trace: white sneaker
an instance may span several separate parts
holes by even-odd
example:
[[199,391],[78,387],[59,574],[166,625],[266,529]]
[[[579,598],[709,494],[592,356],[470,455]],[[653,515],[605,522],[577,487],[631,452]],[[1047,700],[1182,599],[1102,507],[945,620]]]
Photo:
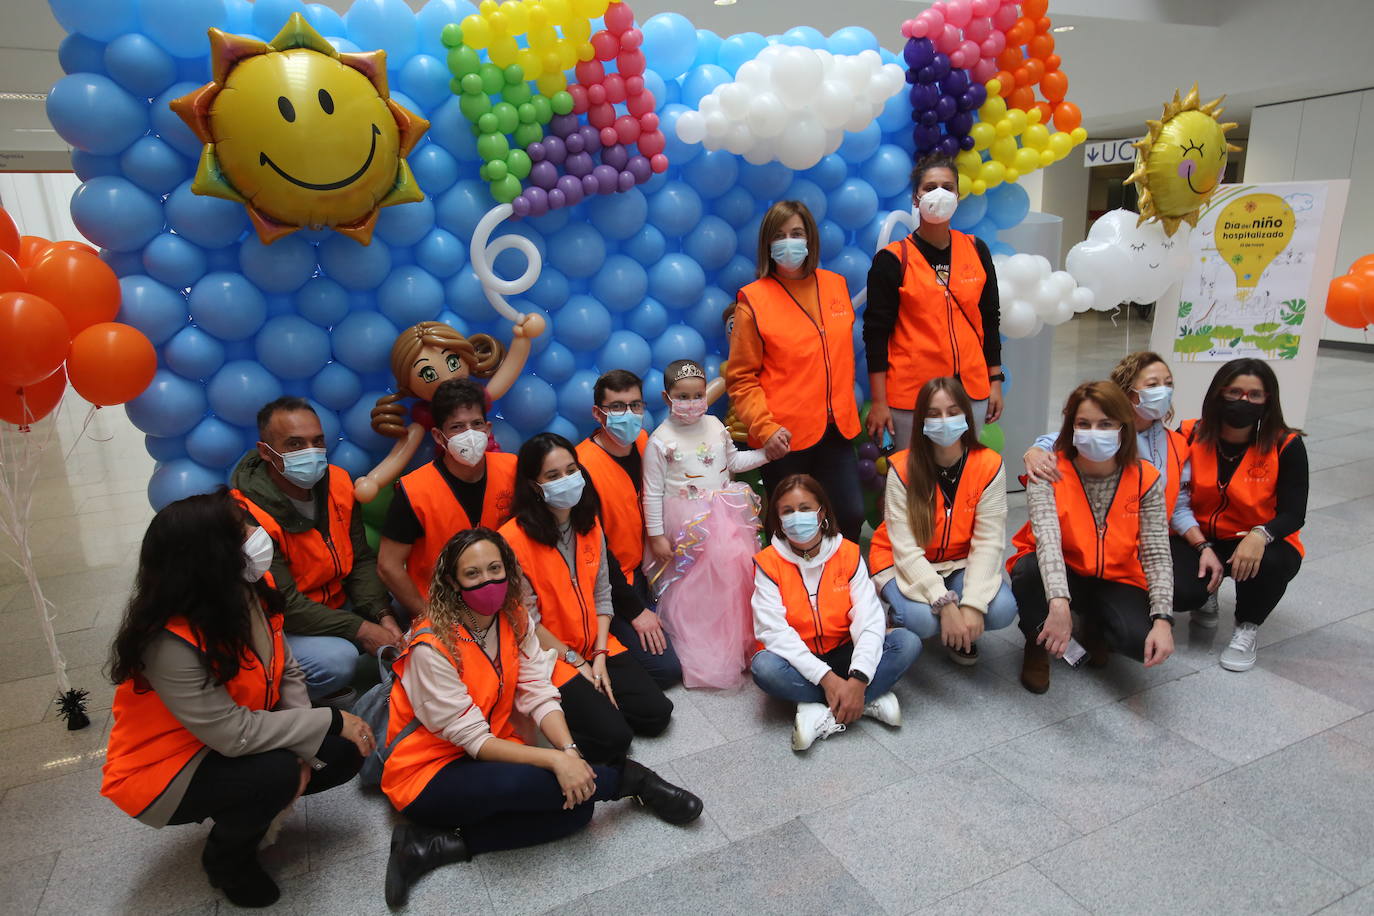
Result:
[[1238,623],[1229,644],[1220,657],[1220,664],[1225,670],[1240,672],[1250,670],[1256,662],[1256,645],[1258,630],[1258,625],[1251,623]]
[[1219,610],[1217,597],[1215,593],[1209,595],[1205,603],[1200,607],[1191,612],[1191,624],[1207,629],[1214,629],[1218,626]]
[[827,705],[822,703],[798,703],[792,738],[792,750],[797,751],[805,751],[817,740],[825,738],[832,734],[845,731],[846,727],[836,722]]
[[901,712],[898,700],[893,692],[887,692],[871,702],[866,704],[862,714],[890,726],[896,727],[901,725]]

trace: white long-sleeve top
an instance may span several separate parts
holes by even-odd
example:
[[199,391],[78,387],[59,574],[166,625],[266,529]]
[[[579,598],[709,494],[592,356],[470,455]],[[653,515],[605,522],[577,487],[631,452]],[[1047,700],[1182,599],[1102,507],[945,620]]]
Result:
[[[476,758],[480,749],[493,735],[483,712],[472,699],[459,673],[443,654],[432,647],[423,644],[412,649],[400,681],[419,721],[426,729],[460,747],[472,758]],[[561,710],[559,691],[552,685],[551,676],[554,665],[554,652],[542,650],[535,634],[535,624],[531,622],[519,647],[519,670],[505,674],[516,677],[514,709],[538,725],[549,713]],[[499,653],[498,624],[491,627],[486,636],[482,648],[489,658],[495,659]]]
[[[756,567],[752,605],[755,635],[767,650],[781,657],[813,684],[818,684],[832,669],[809,649],[797,631],[787,622],[786,613],[778,586]],[[854,645],[850,669],[861,671],[871,679],[881,657],[887,620],[864,561],[861,557],[849,584],[851,603],[849,632]],[[817,555],[810,559],[803,559],[793,552],[785,538],[773,539],[773,547],[782,558],[798,567],[813,607],[824,565],[837,551],[842,540],[837,534],[823,539]]]
[[663,497],[668,496],[687,498],[705,497],[731,483],[731,473],[743,473],[763,465],[768,460],[763,449],[739,451],[720,420],[709,414],[690,424],[684,424],[670,417],[653,432],[643,455],[643,498],[646,529],[650,536],[663,535]]
[[911,600],[931,605],[948,591],[943,580],[958,569],[966,569],[960,604],[984,613],[1002,585],[1001,571],[1004,551],[1007,508],[1004,466],[983,492],[976,508],[969,555],[965,558],[932,563],[912,533],[907,504],[907,489],[896,472],[887,474],[884,502],[884,517],[893,552],[893,566],[874,576],[875,585],[881,590],[895,575],[900,592]]

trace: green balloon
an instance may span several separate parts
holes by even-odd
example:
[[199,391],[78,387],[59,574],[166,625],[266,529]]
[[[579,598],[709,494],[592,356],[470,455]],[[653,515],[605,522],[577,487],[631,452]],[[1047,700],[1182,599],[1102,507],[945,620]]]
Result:
[[510,173],[506,162],[501,160],[492,160],[484,165],[481,171],[482,177],[487,180],[494,182],[502,180]]
[[490,182],[490,187],[493,198],[500,203],[509,203],[519,196],[522,190],[521,182],[512,175],[506,175],[503,179]]
[[480,118],[490,112],[492,105],[489,97],[481,93],[476,94],[464,94],[459,98],[460,109],[468,120],[475,123]]
[[461,28],[457,23],[449,23],[443,27],[441,34],[441,41],[447,48],[456,48],[463,44],[463,36]]
[[565,115],[572,112],[574,105],[574,101],[571,95],[566,91],[560,91],[554,94],[550,100],[553,112],[560,115]]
[[477,140],[477,151],[480,158],[489,162],[493,160],[505,160],[510,151],[509,143],[504,135],[497,133],[483,133]]
[[394,488],[388,486],[379,489],[376,497],[372,502],[359,504],[365,524],[379,528],[384,525],[387,514],[394,495]]
[[483,91],[490,95],[500,94],[505,85],[505,81],[502,70],[494,64],[487,63],[480,66],[479,72],[481,77]]
[[522,149],[513,149],[508,156],[505,164],[510,174],[522,180],[528,176],[532,167],[532,162],[528,154]]
[[485,134],[504,133],[505,131],[500,129],[500,120],[497,114],[493,111],[489,111],[480,116],[477,120],[476,124],[480,133]]
[[544,134],[541,126],[537,124],[520,124],[513,133],[513,139],[516,146],[522,149],[532,143],[543,139]]
[[512,133],[520,123],[516,107],[508,102],[503,101],[495,104],[491,113],[496,117],[500,133]]
[[534,105],[528,102],[518,105],[517,111],[520,122],[524,124],[532,124],[537,122],[537,113]]
[[462,96],[462,88],[461,79],[456,76],[450,79],[449,87],[452,94]]
[[451,72],[459,76],[478,73],[480,66],[480,61],[476,51],[464,45],[451,49],[447,56],[447,63]]
[[519,105],[528,102],[533,94],[531,89],[529,83],[523,81],[507,86],[503,94],[504,99],[514,105]]
[[519,64],[512,64],[504,68],[503,74],[505,82],[510,85],[514,85],[524,81],[524,70]]
[[998,423],[983,425],[979,440],[985,446],[1001,454],[1005,446],[1005,434]]
[[550,122],[553,115],[553,109],[550,100],[545,96],[541,94],[535,94],[532,98],[530,104],[532,104],[536,113],[536,122],[542,125]]
[[462,93],[470,95],[484,95],[483,88],[484,84],[481,76],[476,73],[462,75],[461,80]]

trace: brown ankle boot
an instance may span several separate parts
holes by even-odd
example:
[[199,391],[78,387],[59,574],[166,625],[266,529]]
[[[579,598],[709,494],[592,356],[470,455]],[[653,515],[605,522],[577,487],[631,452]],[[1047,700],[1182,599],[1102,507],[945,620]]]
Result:
[[1028,639],[1025,645],[1021,675],[1021,682],[1028,691],[1038,694],[1046,694],[1050,683],[1050,657],[1048,651],[1032,639]]

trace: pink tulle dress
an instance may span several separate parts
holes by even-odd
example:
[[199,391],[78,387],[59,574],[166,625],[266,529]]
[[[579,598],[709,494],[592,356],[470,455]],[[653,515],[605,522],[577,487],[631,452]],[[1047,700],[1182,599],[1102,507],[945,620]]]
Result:
[[650,535],[665,534],[673,547],[673,561],[662,565],[647,553],[645,568],[658,599],[658,612],[681,662],[685,687],[731,689],[742,684],[755,641],[752,627],[753,556],[759,548],[759,500],[749,486],[731,479],[730,472],[743,473],[766,462],[763,450],[738,451],[721,421],[708,415],[688,425],[670,418],[653,433],[644,454],[644,492],[646,526]]

